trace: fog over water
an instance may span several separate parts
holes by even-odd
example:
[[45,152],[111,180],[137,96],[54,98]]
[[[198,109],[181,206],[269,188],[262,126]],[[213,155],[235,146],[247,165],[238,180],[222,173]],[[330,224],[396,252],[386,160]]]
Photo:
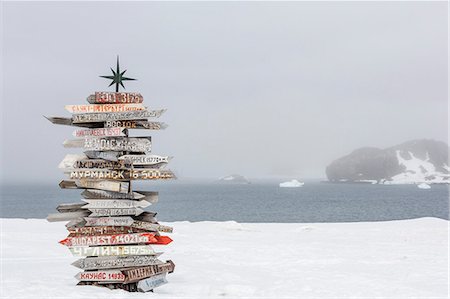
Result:
[[[63,148],[62,141],[72,138],[72,127],[51,125],[43,116],[69,116],[63,105],[88,103],[84,99],[95,91],[108,90],[108,81],[97,76],[109,74],[118,53],[127,75],[139,80],[126,83],[127,91],[141,91],[148,107],[169,109],[160,119],[170,125],[165,131],[152,132],[154,153],[174,156],[170,166],[182,178],[214,178],[232,173],[261,178],[275,176],[306,178],[325,178],[325,167],[333,160],[361,146],[387,147],[412,139],[429,138],[448,141],[447,70],[447,2],[228,2],[80,2],[41,2],[3,2],[3,97],[1,103],[1,167],[4,182],[57,182],[64,176],[56,167],[66,153],[82,152]],[[133,136],[147,132],[135,130]]]

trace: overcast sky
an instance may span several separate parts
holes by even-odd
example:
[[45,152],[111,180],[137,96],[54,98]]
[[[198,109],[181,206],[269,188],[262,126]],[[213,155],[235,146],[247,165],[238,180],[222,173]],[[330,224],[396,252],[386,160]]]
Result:
[[[171,168],[181,177],[214,178],[233,173],[241,174],[252,178],[276,176],[303,178],[325,177],[325,167],[333,160],[361,146],[388,147],[411,139],[430,138],[447,141],[447,2],[227,2],[146,2],[126,3],[110,2],[14,3],[3,3],[3,64],[4,90],[2,104],[1,166],[5,181],[31,180],[55,183],[64,176],[56,167],[68,151],[61,143],[70,138],[73,128],[53,125],[41,116],[69,116],[63,105],[86,103],[85,98],[95,91],[107,90],[109,82],[97,76],[108,75],[118,53],[126,74],[139,80],[126,83],[127,91],[141,92],[147,105],[153,108],[169,108],[160,120],[170,124],[166,131],[152,132],[154,153],[175,156]],[[135,130],[132,135],[147,133]]]

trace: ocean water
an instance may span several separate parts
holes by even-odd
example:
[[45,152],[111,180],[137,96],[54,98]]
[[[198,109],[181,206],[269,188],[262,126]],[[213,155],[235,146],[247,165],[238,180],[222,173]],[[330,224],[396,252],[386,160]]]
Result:
[[[449,188],[443,185],[434,185],[428,190],[419,189],[414,185],[403,185],[393,186],[362,184],[334,184],[315,181],[307,182],[302,188],[278,188],[278,181],[257,181],[247,185],[221,184],[205,181],[192,181],[188,182],[179,180],[171,182],[139,183],[135,190],[159,191],[159,202],[146,209],[158,212],[157,218],[161,221],[227,221],[232,220],[240,222],[338,222],[373,221],[408,219],[422,217],[434,217],[449,219]],[[1,191],[0,218],[45,218],[49,213],[53,213],[59,203],[77,202],[81,199],[80,190],[62,190],[56,185],[36,185],[25,186],[3,185]]]

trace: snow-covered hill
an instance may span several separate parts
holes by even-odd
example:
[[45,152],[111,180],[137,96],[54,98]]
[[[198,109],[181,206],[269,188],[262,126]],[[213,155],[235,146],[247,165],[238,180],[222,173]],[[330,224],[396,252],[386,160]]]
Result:
[[396,146],[385,149],[371,148],[363,148],[356,150],[350,154],[334,161],[328,166],[326,172],[329,180],[336,182],[375,182],[385,184],[393,184],[450,183],[450,170],[448,160],[448,156],[449,150],[448,145],[442,142],[431,140],[413,140]]

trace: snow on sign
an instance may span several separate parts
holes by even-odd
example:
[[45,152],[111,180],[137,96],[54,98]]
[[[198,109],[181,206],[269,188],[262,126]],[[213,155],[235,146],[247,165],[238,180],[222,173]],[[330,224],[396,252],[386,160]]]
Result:
[[159,233],[172,233],[172,227],[159,224],[156,218],[157,213],[143,210],[158,201],[158,191],[136,191],[132,189],[131,180],[176,179],[175,175],[171,170],[160,169],[170,162],[171,156],[151,154],[152,142],[151,136],[129,137],[129,129],[158,130],[164,129],[168,126],[162,122],[149,121],[149,118],[160,117],[166,109],[148,110],[143,103],[143,97],[140,93],[119,92],[119,87],[123,85],[123,81],[135,79],[125,77],[118,60],[112,75],[102,77],[113,80],[111,85],[115,85],[115,92],[99,91],[87,97],[88,104],[65,105],[65,109],[72,114],[71,117],[46,117],[53,124],[78,127],[72,134],[76,139],[64,141],[65,148],[84,148],[84,154],[71,154],[66,156],[59,166],[71,179],[60,181],[59,186],[63,189],[81,189],[82,201],[73,203],[63,203],[57,206],[57,212],[47,216],[48,222],[67,221],[66,226],[69,234],[58,243],[66,246],[74,256],[83,257],[71,264],[84,271],[76,275],[77,285],[90,285],[122,290],[130,292],[147,292],[167,283],[166,274],[173,272],[175,266],[172,261],[163,262],[158,258],[163,252],[155,252],[149,243],[161,247],[170,244],[173,239]]

